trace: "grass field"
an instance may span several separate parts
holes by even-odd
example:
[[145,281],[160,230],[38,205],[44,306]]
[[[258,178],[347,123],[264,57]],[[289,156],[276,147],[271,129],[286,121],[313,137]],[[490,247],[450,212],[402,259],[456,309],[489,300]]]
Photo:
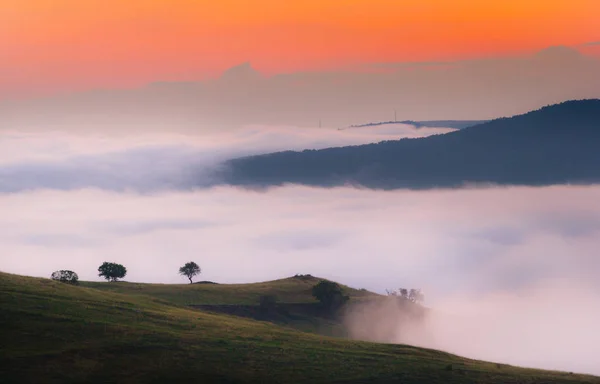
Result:
[[[19,276],[1,273],[0,278],[0,318],[1,324],[0,383],[169,383],[173,382],[276,383],[600,383],[600,378],[574,374],[525,369],[466,359],[442,352],[406,346],[368,343],[331,338],[237,317],[194,310],[183,306],[191,298],[207,304],[219,304],[210,300],[221,298],[229,303],[253,301],[257,292],[277,290],[284,297],[308,300],[305,291],[294,293],[293,282],[282,281],[249,286],[247,291],[241,286],[196,285],[208,291],[189,293],[197,287],[144,285],[138,291],[123,283],[88,283],[75,287],[44,279]],[[183,299],[172,299],[180,296],[182,290],[190,294]]]
[[[82,282],[82,286],[119,293],[149,296],[169,301],[171,303],[183,305],[224,304],[233,304],[254,305],[259,303],[260,295],[275,295],[280,302],[289,303],[306,303],[315,302],[311,292],[312,287],[322,279],[316,277],[306,276],[289,278],[266,282],[247,284],[184,284],[180,285],[160,284],[144,284],[120,282],[109,284],[102,282]],[[374,293],[343,286],[346,293],[352,298],[373,297]]]

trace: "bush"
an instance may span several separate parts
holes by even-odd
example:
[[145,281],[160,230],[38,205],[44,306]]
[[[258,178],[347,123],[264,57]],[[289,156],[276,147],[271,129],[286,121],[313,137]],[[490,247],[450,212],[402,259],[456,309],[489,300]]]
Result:
[[298,274],[294,275],[294,278],[302,280],[309,280],[313,279],[313,276],[310,274]]
[[52,273],[51,278],[52,280],[59,281],[65,283],[74,285],[78,285],[79,281],[78,275],[74,272],[69,270],[60,270]]
[[349,299],[349,297],[343,294],[341,287],[337,283],[325,280],[322,280],[312,288],[312,294],[326,309],[334,310],[340,307],[346,303]]

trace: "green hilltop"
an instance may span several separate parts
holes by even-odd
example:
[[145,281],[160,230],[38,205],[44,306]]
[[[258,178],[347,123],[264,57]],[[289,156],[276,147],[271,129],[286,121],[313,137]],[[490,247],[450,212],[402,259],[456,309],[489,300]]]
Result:
[[[176,285],[83,282],[78,287],[46,279],[0,273],[0,310],[2,347],[0,351],[0,383],[161,383],[184,382],[221,383],[461,383],[600,383],[600,377],[529,369],[467,359],[443,352],[403,345],[381,344],[346,340],[298,330],[294,323],[283,325],[225,314],[189,306],[255,306],[262,295],[276,295],[281,302],[311,306],[314,302],[309,292],[317,278],[293,278],[264,283],[241,285],[202,284]],[[373,293],[345,288],[351,300],[369,300]]]
[[[298,276],[273,281],[245,284],[216,284],[211,282],[178,285],[172,284],[144,284],[120,282],[109,284],[102,282],[82,282],[81,286],[97,289],[126,294],[144,295],[166,300],[171,303],[183,305],[238,304],[245,304],[252,305],[257,304],[261,295],[275,295],[280,301],[288,303],[312,303],[316,302],[311,292],[312,287],[323,279],[309,275],[296,275]],[[367,291],[354,289],[346,286],[342,286],[349,295],[354,298],[373,296],[377,294]]]

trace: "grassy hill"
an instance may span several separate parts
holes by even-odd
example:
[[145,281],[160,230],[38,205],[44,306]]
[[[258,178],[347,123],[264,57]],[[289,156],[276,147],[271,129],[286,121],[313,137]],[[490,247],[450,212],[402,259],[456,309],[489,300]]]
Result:
[[[275,295],[279,301],[287,303],[315,303],[311,291],[312,287],[322,279],[308,275],[300,275],[300,276],[266,282],[247,284],[183,284],[179,285],[169,284],[145,284],[121,282],[113,284],[107,284],[103,282],[83,282],[81,286],[126,294],[144,295],[166,300],[172,303],[186,305],[220,304],[257,305],[260,297],[264,295]],[[343,286],[346,293],[353,298],[367,297],[376,294]]]
[[[325,311],[322,311],[312,294],[312,287],[323,279],[309,275],[298,275],[293,277],[271,281],[247,284],[150,284],[121,282],[108,284],[103,282],[82,282],[81,286],[102,290],[130,295],[141,295],[160,299],[173,304],[188,306],[208,312],[221,313],[258,320],[265,321],[307,332],[330,336],[345,336],[346,332],[342,324]],[[354,301],[380,296],[374,293],[363,290],[359,290],[341,285],[345,293]],[[261,296],[275,296],[277,303],[275,309],[266,313],[259,308],[259,301]]]
[[[197,382],[238,383],[256,382],[267,383],[363,383],[367,382],[438,383],[600,383],[599,377],[526,369],[465,359],[447,353],[401,345],[389,345],[343,340],[287,329],[276,325],[220,314],[214,314],[188,308],[168,301],[166,285],[160,298],[145,294],[112,292],[130,284],[104,284],[112,290],[92,289],[92,282],[76,287],[43,279],[0,273],[0,333],[2,344],[0,351],[0,382],[5,383],[156,383],[191,381]],[[175,291],[184,288],[176,285]]]

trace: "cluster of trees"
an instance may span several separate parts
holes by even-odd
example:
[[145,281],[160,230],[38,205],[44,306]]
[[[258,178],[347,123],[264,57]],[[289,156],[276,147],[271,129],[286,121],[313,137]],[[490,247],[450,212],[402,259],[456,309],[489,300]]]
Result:
[[425,298],[424,295],[420,289],[411,289],[409,290],[404,288],[400,288],[396,290],[386,290],[387,296],[394,296],[403,298],[412,302],[417,303],[423,302]]
[[[126,267],[121,264],[110,262],[105,262],[98,267],[99,276],[105,278],[106,280],[115,282],[125,277],[127,273]],[[61,270],[51,273],[51,279],[57,281],[70,284],[77,285],[79,281],[79,277],[75,272],[68,270]],[[193,261],[187,263],[179,269],[179,274],[188,278],[191,285],[193,282],[193,278],[201,273],[201,268]]]

